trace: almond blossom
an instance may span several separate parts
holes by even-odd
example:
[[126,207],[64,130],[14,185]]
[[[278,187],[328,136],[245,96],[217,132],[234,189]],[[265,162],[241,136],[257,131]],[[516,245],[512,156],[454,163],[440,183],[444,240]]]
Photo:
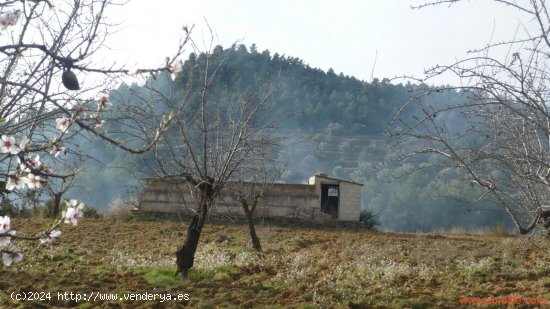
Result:
[[26,149],[26,148],[30,141],[27,137],[24,137],[19,144],[16,145],[16,146],[18,149],[18,153]]
[[[1,215],[0,218],[0,234],[16,235],[16,231],[10,229],[10,217],[6,216],[2,217]],[[10,244],[11,240],[11,236],[4,236],[0,237],[0,248]]]
[[180,73],[183,69],[183,65],[181,61],[179,61],[173,66],[172,71],[175,73]]
[[10,230],[10,217],[6,216],[0,216],[0,234],[2,234]]
[[26,182],[29,189],[37,189],[41,187],[41,183],[42,179],[40,176],[30,173],[27,175]]
[[3,135],[1,136],[0,151],[2,153],[7,153],[16,154],[20,151],[18,146],[15,142],[15,138],[9,136]]
[[42,172],[43,173],[47,175],[53,175],[54,173],[53,169],[49,167],[45,166],[43,166],[41,170]]
[[106,120],[103,120],[98,117],[96,117],[95,119],[94,117],[95,124],[95,128],[99,128],[102,127],[105,121]]
[[74,226],[78,225],[78,219],[82,217],[83,216],[83,212],[82,211],[85,205],[82,203],[76,200],[71,200],[70,202],[66,200],[67,209],[62,212],[62,216],[65,220],[64,221],[65,223],[74,225]]
[[65,154],[66,152],[66,148],[61,146],[57,146],[57,144],[50,152],[50,154],[54,155],[55,159],[56,158],[62,153]]
[[66,117],[61,117],[63,118],[57,118],[56,121],[56,128],[62,131],[62,132],[66,132],[68,130],[70,123],[70,119]]
[[20,189],[24,187],[26,183],[25,179],[22,177],[16,174],[10,174],[8,177],[8,181],[6,185],[6,190],[11,191],[12,191],[15,189]]
[[6,249],[2,249],[1,256],[2,254],[2,260],[4,264],[4,265],[9,266],[14,262],[18,262],[22,261],[23,257],[23,255],[19,252],[17,252],[17,248],[12,244],[10,244]]
[[39,169],[42,163],[40,161],[40,156],[38,155],[36,155],[34,159],[28,159],[24,161],[22,161],[18,158],[19,165],[21,170],[29,173],[35,170]]
[[78,105],[74,110],[75,114],[78,115],[82,115],[80,116],[84,117],[86,113],[86,108],[84,104],[80,104],[82,105]]
[[14,10],[10,12],[6,12],[0,15],[0,29],[5,29],[9,26],[12,26],[16,24],[18,20],[21,13],[21,11],[19,10]]
[[24,161],[22,161],[18,156],[17,158],[18,166],[20,171],[26,171],[27,169],[27,167]]
[[104,93],[100,93],[99,96],[98,107],[98,111],[104,111],[108,109],[108,108],[112,106],[112,104],[109,99],[108,95]]
[[0,233],[5,235],[7,236],[1,236],[0,239],[0,248],[1,248],[10,244],[12,236],[11,238],[9,235],[14,236],[16,235],[16,231],[14,230],[10,230],[5,232]]
[[181,62],[182,61],[178,61],[171,69],[171,79],[174,80],[176,79],[177,74],[178,74],[183,70],[183,66]]
[[59,237],[62,233],[61,231],[57,230],[52,230],[49,234],[44,237],[40,239],[40,243],[42,244],[46,243],[50,245],[55,241],[57,237]]

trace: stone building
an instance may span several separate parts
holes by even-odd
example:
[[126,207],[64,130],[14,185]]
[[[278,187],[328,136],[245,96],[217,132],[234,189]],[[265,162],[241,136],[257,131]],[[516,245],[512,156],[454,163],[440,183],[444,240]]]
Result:
[[[276,183],[264,190],[264,194],[255,212],[255,217],[277,217],[296,218],[314,221],[327,221],[331,220],[346,221],[359,221],[361,202],[361,190],[362,184],[330,177],[322,173],[310,177],[307,184],[294,184]],[[184,180],[179,181],[158,179],[150,182],[143,190],[140,197],[139,212],[148,213],[175,214],[179,212],[184,213],[188,210],[197,208],[195,198],[191,196],[190,184]],[[244,215],[242,208],[231,192],[231,182],[221,192],[215,206],[212,210],[213,213],[232,215]],[[248,182],[250,190],[258,190],[262,185]]]

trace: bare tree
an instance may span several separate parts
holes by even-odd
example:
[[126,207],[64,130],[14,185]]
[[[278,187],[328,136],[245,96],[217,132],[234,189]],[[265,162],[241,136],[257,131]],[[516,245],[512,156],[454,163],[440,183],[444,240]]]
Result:
[[67,177],[59,179],[50,179],[45,185],[47,193],[51,197],[52,208],[48,210],[47,216],[55,218],[61,213],[62,198],[69,190],[75,186],[75,177],[79,171],[78,165],[79,166],[84,163],[82,159],[70,165],[67,160],[55,160],[55,155],[60,155],[61,153],[67,151],[63,148],[55,148],[51,151],[54,153],[54,160],[59,162],[52,166],[54,170],[59,171]]
[[[238,179],[227,184],[227,191],[232,192],[241,205],[243,209],[248,225],[253,249],[258,251],[262,250],[261,242],[256,232],[254,220],[255,212],[262,199],[277,180],[281,177],[283,170],[273,158],[272,155],[268,157],[260,157],[254,158],[254,162],[250,162],[235,173],[234,179]],[[272,154],[269,151],[265,154]]]
[[[55,170],[40,161],[40,155],[47,156],[56,149],[60,149],[77,134],[84,132],[96,136],[129,152],[138,153],[149,150],[160,139],[168,124],[169,118],[155,125],[153,134],[141,139],[141,144],[126,142],[134,136],[129,130],[127,140],[121,140],[122,134],[112,133],[102,129],[103,121],[108,120],[110,104],[107,92],[132,72],[125,68],[98,62],[98,53],[107,50],[104,41],[116,27],[108,22],[106,11],[116,3],[110,0],[63,0],[52,2],[45,0],[14,0],[0,2],[0,133],[2,137],[0,152],[0,179],[4,180],[1,192],[6,195],[16,189],[38,189],[49,179],[68,179],[74,176],[73,172],[63,173]],[[173,72],[178,57],[183,53],[189,31],[185,28],[183,37],[174,55],[158,68],[140,69],[137,73],[157,74],[162,71]],[[7,231],[2,230],[2,236],[24,239]],[[120,108],[128,114],[133,110]],[[124,122],[127,126],[133,122]]]
[[[186,183],[181,189],[186,191],[195,201],[196,209],[187,205],[181,205],[191,216],[185,241],[176,254],[177,276],[185,277],[194,264],[194,258],[202,230],[209,213],[227,182],[235,179],[236,173],[259,157],[267,157],[267,153],[275,142],[272,133],[276,123],[273,119],[270,97],[273,91],[273,83],[267,83],[260,89],[256,89],[233,98],[218,97],[213,89],[220,84],[220,71],[232,49],[225,50],[220,46],[213,47],[212,40],[204,52],[196,52],[183,65],[184,78],[178,81],[183,84],[178,92],[169,88],[153,91],[168,109],[172,111],[170,128],[161,141],[153,147],[154,163],[149,165],[153,168],[154,176],[169,181],[175,179],[175,184],[185,179]],[[163,115],[157,113],[165,108],[158,108],[158,111],[150,111],[150,118],[157,122],[163,119]]]
[[[495,0],[496,5],[504,5],[517,12],[519,20],[526,20],[521,26],[524,30],[510,36],[508,41],[490,43],[483,47],[469,52],[469,57],[448,65],[438,65],[426,71],[422,82],[430,81],[444,75],[457,76],[460,82],[459,86],[438,88],[419,86],[416,93],[393,120],[392,133],[396,144],[402,147],[401,159],[406,160],[426,154],[436,154],[441,158],[444,166],[452,166],[462,170],[470,184],[483,188],[483,195],[478,199],[489,198],[497,202],[513,221],[521,234],[527,234],[538,226],[550,232],[550,208],[547,203],[550,196],[550,114],[548,101],[550,94],[550,73],[549,69],[550,43],[549,39],[550,17],[545,1],[511,1]],[[430,103],[429,95],[451,91],[462,94],[463,101]],[[445,4],[452,5],[460,0],[426,2],[416,8]],[[423,162],[416,169],[432,166]],[[411,108],[417,112],[414,116],[410,115]],[[451,122],[460,123],[452,128]]]

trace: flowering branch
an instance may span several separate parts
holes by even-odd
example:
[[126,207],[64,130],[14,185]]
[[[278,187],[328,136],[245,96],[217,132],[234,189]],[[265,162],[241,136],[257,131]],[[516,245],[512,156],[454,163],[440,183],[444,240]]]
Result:
[[83,215],[84,204],[76,200],[66,201],[66,208],[62,213],[61,217],[48,229],[34,236],[21,236],[17,235],[16,230],[12,230],[10,226],[11,220],[8,216],[0,217],[0,252],[4,265],[9,266],[14,262],[18,262],[23,259],[23,255],[12,242],[12,240],[39,241],[43,244],[45,243],[51,245],[56,239],[62,235],[61,231],[56,229],[63,223],[70,224],[74,226],[78,225],[78,221]]

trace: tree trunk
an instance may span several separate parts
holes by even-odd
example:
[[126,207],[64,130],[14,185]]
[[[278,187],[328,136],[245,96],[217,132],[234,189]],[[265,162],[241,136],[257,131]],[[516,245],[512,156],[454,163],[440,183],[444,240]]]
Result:
[[247,219],[249,228],[249,232],[251,237],[252,243],[253,248],[258,251],[262,251],[260,240],[256,234],[255,227],[253,219],[253,215],[258,202],[261,195],[257,194],[254,198],[252,208],[249,208],[248,202],[244,196],[240,194],[239,198]]
[[248,222],[249,230],[252,242],[253,248],[258,251],[261,251],[262,249],[260,240],[257,235],[255,229],[255,227],[253,219],[253,213],[249,211],[247,212],[246,213],[247,220]]
[[54,196],[52,212],[50,215],[52,218],[58,217],[60,210],[61,198],[63,193],[59,193],[52,196]]
[[201,205],[199,214],[195,214],[192,219],[187,230],[187,236],[185,241],[181,248],[177,251],[176,256],[176,261],[177,267],[176,276],[187,277],[189,270],[193,267],[194,263],[194,258],[204,223],[207,213],[208,205]]
[[180,249],[176,253],[176,263],[177,267],[176,276],[186,278],[190,269],[193,267],[195,254],[199,241],[203,226],[208,214],[208,209],[212,200],[213,195],[212,190],[212,182],[203,182],[201,189],[202,197],[200,201],[198,212],[193,217],[188,227],[186,240]]

